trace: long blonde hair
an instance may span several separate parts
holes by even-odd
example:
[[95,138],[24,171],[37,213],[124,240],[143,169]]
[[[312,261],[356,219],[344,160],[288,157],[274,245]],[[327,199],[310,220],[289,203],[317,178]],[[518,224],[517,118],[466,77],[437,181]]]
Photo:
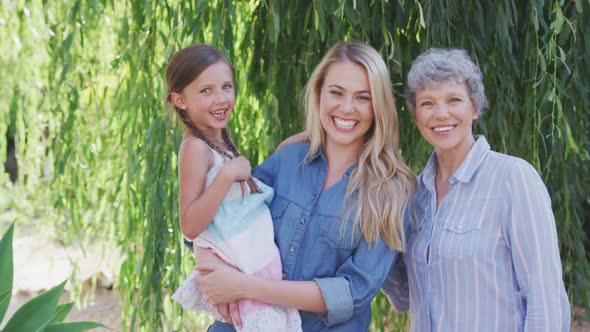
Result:
[[[325,144],[325,134],[320,121],[319,108],[321,90],[327,73],[332,64],[342,61],[349,61],[364,67],[368,77],[374,116],[374,123],[365,136],[365,142],[361,150],[356,168],[350,177],[343,206],[350,206],[343,215],[346,221],[353,217],[353,235],[359,228],[365,240],[371,244],[383,239],[391,249],[404,250],[405,246],[403,215],[415,186],[415,177],[412,171],[404,162],[398,152],[399,130],[398,118],[387,67],[380,55],[374,48],[360,42],[344,42],[333,45],[313,72],[305,88],[304,103],[306,114],[306,129],[310,138],[310,148],[305,161],[311,160]],[[356,204],[347,204],[347,202],[356,197]]]

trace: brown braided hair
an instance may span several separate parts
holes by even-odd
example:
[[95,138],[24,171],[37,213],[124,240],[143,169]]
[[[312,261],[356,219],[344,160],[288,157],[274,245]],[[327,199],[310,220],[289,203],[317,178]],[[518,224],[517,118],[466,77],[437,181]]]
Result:
[[[174,92],[179,93],[205,70],[210,66],[221,61],[225,62],[233,71],[232,67],[225,55],[217,49],[209,45],[201,44],[196,44],[183,49],[174,55],[167,66],[165,74],[168,88],[166,101],[172,104],[171,95]],[[190,130],[193,135],[206,143],[209,147],[217,152],[221,155],[231,159],[239,157],[240,155],[226,128],[222,128],[222,137],[225,148],[223,148],[208,139],[193,123],[185,110],[173,105],[178,119]],[[260,193],[262,192],[251,176],[248,180],[240,182],[243,197],[246,191],[244,182],[248,184],[251,193]]]

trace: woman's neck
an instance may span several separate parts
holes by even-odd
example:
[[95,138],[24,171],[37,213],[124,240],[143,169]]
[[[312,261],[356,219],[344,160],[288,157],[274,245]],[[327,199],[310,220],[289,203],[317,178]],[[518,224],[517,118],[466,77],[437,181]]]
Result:
[[323,151],[328,164],[328,171],[322,190],[326,189],[342,179],[348,168],[357,163],[360,152],[360,147],[354,147],[350,145],[338,145],[327,142],[325,143]]
[[326,142],[324,146],[324,152],[326,159],[328,162],[329,167],[342,168],[347,169],[358,161],[359,156],[361,147],[359,146],[345,145],[331,144],[330,142]]
[[460,166],[464,160],[475,143],[473,136],[471,140],[466,140],[465,143],[460,146],[450,150],[444,151],[436,151],[437,163],[436,177],[441,181],[446,182],[453,176],[456,171]]

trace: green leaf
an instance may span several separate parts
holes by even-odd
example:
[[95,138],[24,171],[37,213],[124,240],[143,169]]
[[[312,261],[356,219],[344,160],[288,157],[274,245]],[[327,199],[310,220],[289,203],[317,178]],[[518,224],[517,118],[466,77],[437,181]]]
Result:
[[50,324],[58,323],[63,322],[65,318],[70,311],[73,306],[73,302],[69,302],[71,303],[63,304],[58,306],[55,313],[54,313],[53,317],[50,322]]
[[582,14],[583,10],[582,5],[582,1],[574,1],[577,13],[580,14]]
[[4,306],[9,304],[11,296],[12,290],[13,289],[10,289],[4,292],[5,293],[0,294],[0,307]]
[[61,323],[51,324],[47,326],[44,330],[44,332],[72,332],[85,331],[101,327],[106,328],[107,327],[99,323],[82,321],[84,322],[75,322]]
[[8,300],[0,298],[0,322],[2,322],[3,318],[7,311],[11,296],[11,292],[13,284],[13,248],[12,244],[14,228],[14,223],[12,223],[0,241],[0,293],[2,297],[6,296]]
[[415,1],[416,5],[417,3],[419,14],[419,19],[420,25],[424,30],[426,27],[424,16],[423,9],[419,1]]
[[5,326],[4,330],[14,332],[25,332],[41,330],[48,324],[55,314],[58,302],[60,298],[67,280],[59,285],[44,293],[32,299],[17,310]]

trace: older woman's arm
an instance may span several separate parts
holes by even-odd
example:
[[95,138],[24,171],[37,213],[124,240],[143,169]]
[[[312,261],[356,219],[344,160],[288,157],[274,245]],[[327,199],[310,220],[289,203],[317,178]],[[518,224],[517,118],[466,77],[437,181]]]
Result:
[[392,307],[398,312],[408,311],[409,307],[409,291],[407,273],[405,263],[403,259],[403,255],[400,254],[392,265],[387,277],[384,282],[381,289]]
[[570,325],[570,308],[562,278],[562,268],[560,258],[556,228],[549,195],[542,181],[534,168],[525,161],[517,159],[513,166],[509,168],[507,187],[510,197],[509,208],[505,234],[507,241],[512,253],[513,262],[521,294],[526,302],[525,331],[569,331]]
[[[391,306],[398,312],[408,311],[409,307],[409,286],[406,266],[402,253],[400,253],[394,261],[389,272],[387,277],[384,282],[381,289]],[[410,229],[410,225],[412,221],[412,217],[415,217],[414,201],[412,201],[406,209],[404,216],[404,229],[406,241],[408,241]],[[406,250],[408,250],[408,244],[406,243]]]

